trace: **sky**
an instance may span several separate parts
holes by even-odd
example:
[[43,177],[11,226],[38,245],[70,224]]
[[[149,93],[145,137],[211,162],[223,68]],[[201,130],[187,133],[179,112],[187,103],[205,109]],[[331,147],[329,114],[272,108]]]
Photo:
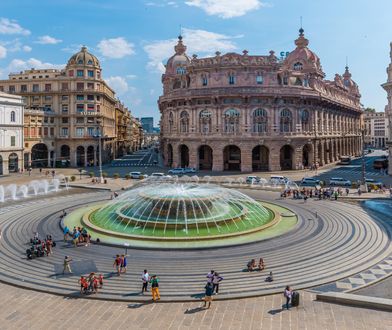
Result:
[[343,74],[347,57],[352,77],[358,83],[362,96],[362,102],[365,107],[373,107],[382,112],[387,101],[385,92],[380,85],[386,81],[386,68],[390,61],[389,53],[392,36],[391,18],[392,8],[391,0],[183,0],[0,0],[0,79],[8,78],[8,73],[33,68],[63,68],[70,57],[84,45],[100,59],[104,78],[115,91],[118,98],[138,117],[154,116],[156,124],[160,117],[157,102],[162,92],[161,78],[165,62],[174,52],[173,48],[181,31],[188,55],[196,54],[200,57],[211,55],[217,52],[241,52],[245,49],[252,55],[266,55],[273,49],[277,54],[293,50],[300,26],[300,16],[311,49],[319,56],[327,79],[333,79],[335,73]]

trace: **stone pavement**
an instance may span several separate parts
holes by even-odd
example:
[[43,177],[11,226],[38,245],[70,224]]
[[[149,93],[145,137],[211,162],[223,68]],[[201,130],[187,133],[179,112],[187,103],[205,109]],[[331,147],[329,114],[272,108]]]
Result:
[[301,291],[302,305],[298,308],[293,308],[289,311],[282,311],[283,295],[276,295],[238,300],[213,302],[210,310],[200,309],[201,303],[197,302],[185,303],[129,304],[118,302],[106,302],[88,299],[64,299],[63,297],[16,288],[0,283],[1,300],[0,317],[0,329],[12,329],[141,329],[260,329],[286,330],[293,329],[327,330],[331,329],[380,330],[392,328],[392,317],[391,313],[326,303],[314,301],[315,295]]

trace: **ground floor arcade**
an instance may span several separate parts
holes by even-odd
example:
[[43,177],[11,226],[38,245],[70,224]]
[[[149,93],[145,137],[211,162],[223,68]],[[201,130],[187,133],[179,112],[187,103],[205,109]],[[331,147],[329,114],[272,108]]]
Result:
[[15,149],[15,150],[0,151],[0,175],[5,175],[10,173],[17,172],[22,168],[23,168],[23,159],[22,154],[23,156],[22,150]]
[[360,156],[362,149],[361,136],[351,136],[349,137],[343,137],[312,139],[299,138],[275,140],[249,141],[229,141],[207,140],[202,142],[182,139],[181,141],[163,141],[163,156],[165,165],[171,167],[193,167],[200,170],[229,171],[241,171],[245,172],[260,171],[292,170],[310,167],[315,164],[321,166],[338,161],[340,156],[346,155],[355,156]]

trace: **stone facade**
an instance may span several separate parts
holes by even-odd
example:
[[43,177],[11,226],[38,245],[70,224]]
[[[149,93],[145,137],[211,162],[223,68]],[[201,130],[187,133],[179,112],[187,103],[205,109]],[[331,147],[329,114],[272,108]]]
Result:
[[392,41],[390,44],[390,58],[391,62],[387,68],[387,82],[381,85],[384,88],[387,93],[387,98],[388,102],[385,108],[385,114],[387,118],[388,125],[388,129],[387,136],[388,134],[389,163],[389,167],[388,171],[389,175],[392,175]]
[[296,47],[284,60],[279,61],[272,50],[267,56],[252,56],[245,49],[242,54],[233,53],[223,54],[216,52],[215,57],[199,58],[195,54],[191,59],[186,53],[186,48],[180,36],[173,56],[168,60],[165,72],[162,77],[163,93],[158,102],[161,115],[161,146],[165,165],[173,167],[179,166],[218,171],[227,170],[254,171],[269,171],[301,168],[317,163],[321,166],[338,160],[341,155],[360,155],[362,147],[360,93],[357,85],[352,79],[347,66],[343,75],[336,74],[333,81],[326,80],[318,56],[308,48],[308,42],[301,28],[299,38],[295,41]]
[[384,148],[388,141],[388,120],[384,112],[373,112],[365,111],[363,116],[364,124],[364,142],[365,146],[377,148]]
[[0,176],[12,172],[16,172],[22,168],[23,168],[23,122],[24,110],[22,97],[0,92]]
[[[130,128],[132,126],[130,116],[116,98],[115,93],[102,78],[102,71],[99,61],[95,56],[88,52],[85,46],[80,51],[72,56],[64,69],[32,69],[17,73],[11,73],[8,80],[0,80],[0,90],[23,96],[26,105],[24,129],[25,142],[24,147],[24,155],[25,167],[64,166],[84,166],[98,164],[100,144],[102,144],[102,159],[104,163],[120,155],[129,148],[131,141],[127,134],[132,134]],[[129,130],[122,125],[129,125]]]

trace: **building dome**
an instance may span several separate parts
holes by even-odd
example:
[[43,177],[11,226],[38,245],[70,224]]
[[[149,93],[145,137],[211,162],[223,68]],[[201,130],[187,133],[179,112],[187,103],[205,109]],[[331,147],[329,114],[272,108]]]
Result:
[[76,65],[91,66],[99,67],[100,65],[98,58],[89,52],[88,53],[87,47],[83,46],[80,51],[75,54],[70,58],[68,62],[68,66],[72,65]]
[[180,67],[188,65],[191,61],[190,57],[187,56],[186,51],[187,47],[183,44],[181,34],[178,38],[178,42],[176,46],[174,47],[175,53],[167,62],[166,68],[166,72],[175,72],[177,67]]

